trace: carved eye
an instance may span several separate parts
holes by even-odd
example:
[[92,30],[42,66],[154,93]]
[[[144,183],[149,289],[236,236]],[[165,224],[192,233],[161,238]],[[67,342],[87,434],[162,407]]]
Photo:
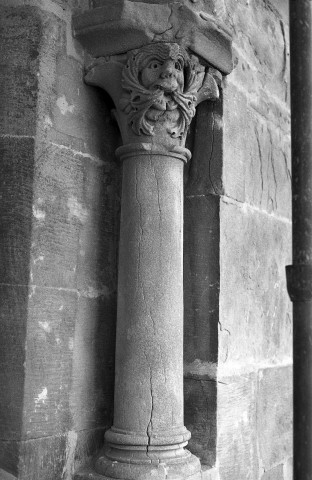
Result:
[[160,65],[159,62],[155,61],[154,61],[150,63],[149,68],[153,70],[154,70],[158,69]]
[[177,61],[176,63],[175,61],[175,69],[179,71],[183,70],[182,69],[182,64],[181,63]]

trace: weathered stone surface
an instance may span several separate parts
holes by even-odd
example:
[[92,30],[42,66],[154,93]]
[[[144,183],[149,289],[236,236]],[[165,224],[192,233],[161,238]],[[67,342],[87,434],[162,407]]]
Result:
[[[114,123],[110,113],[111,101],[108,102],[108,96],[98,89],[88,87],[83,80],[84,71],[82,66],[75,60],[67,57],[64,51],[58,57],[54,81],[47,78],[47,82],[43,86],[46,93],[40,106],[41,125],[43,139],[69,147],[81,152],[93,155],[97,159],[113,162],[119,136],[116,123]],[[49,44],[50,55],[55,55],[57,51],[57,45]]]
[[[71,36],[68,25],[68,19],[64,11],[64,20],[50,11],[46,11],[33,7],[24,7],[28,11],[34,11],[40,18],[42,24],[40,42],[37,53],[38,61],[37,70],[40,74],[36,77],[38,81],[38,99],[36,107],[37,123],[36,130],[39,156],[47,147],[47,142],[56,143],[94,157],[94,160],[112,158],[116,146],[117,128],[113,123],[107,105],[107,97],[101,91],[87,87],[83,79],[83,66],[78,60],[70,55],[68,41]],[[13,10],[20,11],[20,7]]]
[[[196,480],[201,477],[199,459],[183,448],[190,436],[183,423],[183,255],[183,167],[191,153],[184,147],[186,135],[197,105],[206,98],[218,99],[218,87],[213,72],[208,71],[193,57],[178,44],[156,42],[131,52],[126,56],[95,59],[87,70],[86,81],[109,92],[113,99],[124,145],[115,152],[123,160],[123,174],[119,255],[114,414],[114,424],[106,433],[106,446],[96,460],[94,470],[104,476],[134,479],[154,475],[156,479],[190,478]],[[89,474],[82,474],[82,478],[87,478]]]
[[[0,478],[4,480],[15,480],[18,473],[18,469],[20,448],[20,444],[19,440],[10,440],[8,441],[0,439]],[[12,477],[11,479],[10,474]]]
[[195,121],[194,132],[191,132],[192,136],[192,159],[187,168],[187,182],[185,186],[185,195],[190,196],[215,194],[219,195],[223,193],[222,179],[223,157],[223,130],[222,107],[223,103],[222,98],[214,102],[204,102],[198,106]]
[[[123,206],[121,238],[119,257],[119,322],[117,344],[118,382],[115,386],[115,407],[114,420],[116,427],[146,435],[146,429],[150,423],[152,407],[152,426],[151,435],[160,435],[161,430],[167,431],[170,424],[178,432],[183,429],[182,364],[182,344],[183,334],[181,321],[183,312],[182,268],[181,257],[182,250],[181,221],[182,208],[181,185],[183,177],[183,161],[176,159],[169,159],[159,156],[146,156],[128,160],[124,163],[123,180]],[[132,395],[125,406],[122,401],[124,389]],[[154,394],[151,398],[151,387]]]
[[207,102],[200,105],[197,110],[195,132],[191,131],[190,145],[192,145],[193,156],[186,174],[185,188],[186,192],[184,216],[184,400],[185,422],[192,435],[189,445],[190,450],[201,459],[202,464],[214,465],[216,458],[216,444],[217,386],[216,382],[217,364],[220,274],[219,257],[220,234],[219,197],[214,193],[222,191],[222,100],[213,103]]
[[189,442],[188,447],[191,452],[200,458],[202,465],[207,465],[211,466],[215,465],[216,457],[216,441],[217,419],[217,384],[215,380],[195,378],[191,378],[185,375],[184,379],[185,423],[186,427],[192,432],[192,436]]
[[216,454],[216,426],[217,404],[216,400],[217,388],[216,380],[218,351],[219,290],[220,282],[219,249],[220,236],[219,199],[216,195],[185,197],[184,233],[184,382],[185,422],[192,435],[189,445],[190,450],[201,459],[203,464],[214,465]]
[[[1,337],[5,339],[0,346],[1,384],[5,386],[0,396],[0,467],[17,477],[17,465],[22,459],[24,478],[52,480],[63,477],[67,480],[102,446],[104,430],[112,424],[116,299],[116,268],[119,200],[118,171],[112,166],[119,135],[109,113],[111,104],[104,93],[83,84],[83,67],[69,45],[71,6],[88,8],[87,1],[1,0],[9,7],[23,3],[27,7],[1,10],[1,21],[5,26],[1,54],[1,102],[0,127],[5,135],[37,136],[36,141],[3,139],[1,202],[1,277],[5,283],[27,285],[32,278],[31,287],[1,287]],[[247,478],[280,478],[282,463],[285,480],[291,480],[290,449],[290,373],[278,364],[290,361],[291,335],[290,311],[284,283],[284,266],[289,260],[290,224],[283,220],[290,217],[290,206],[287,13],[287,1],[250,2],[226,0],[204,2],[200,0],[193,5],[232,26],[238,63],[232,75],[225,81],[223,103],[200,107],[195,151],[189,172],[188,195],[185,220],[185,311],[186,319],[185,352],[185,423],[194,432],[190,448],[209,464],[213,464],[216,439],[213,431],[216,409],[220,407],[218,447],[220,479]],[[29,432],[52,436],[28,440],[21,457],[19,440],[23,426],[23,389],[26,359],[26,410],[38,426],[27,425]],[[217,312],[218,241],[221,237],[221,291],[219,369],[218,383],[209,381],[216,378]],[[52,402],[33,411],[33,403],[46,386]],[[216,210],[219,198],[209,199],[214,194],[225,195],[220,217]],[[75,305],[69,302],[63,315],[58,301],[77,297]],[[27,356],[25,355],[26,322],[30,322]],[[246,370],[261,371],[257,383],[253,373],[246,379]],[[58,392],[58,386],[68,381],[73,382]],[[230,378],[224,377],[230,370],[238,374]],[[93,7],[101,6],[101,0],[93,0]],[[33,379],[29,369],[33,364],[35,374]],[[262,363],[275,367],[263,370]],[[255,403],[258,410],[257,422],[254,411]],[[219,120],[224,117],[224,132]]]
[[78,431],[69,431],[67,435],[66,462],[64,469],[67,475],[72,475],[82,467],[92,463],[95,455],[103,445],[104,439],[104,433],[110,424],[100,428],[98,423],[96,429],[88,429],[86,430],[82,429]]
[[221,204],[221,263],[219,359],[219,370],[224,371],[248,370],[251,365],[263,362],[283,363],[291,360],[292,335],[290,302],[286,295],[285,274],[285,265],[289,263],[290,251],[290,224],[244,206],[232,204],[224,200]]
[[[22,435],[23,423],[23,404],[25,375],[24,364],[26,358],[25,347],[27,324],[28,283],[30,271],[29,266],[29,255],[31,240],[31,215],[32,203],[34,146],[35,118],[37,98],[37,85],[38,51],[41,40],[40,17],[33,11],[28,11],[23,8],[16,11],[1,7],[0,12],[1,43],[0,52],[1,63],[0,100],[2,106],[0,116],[0,145],[1,151],[0,184],[1,198],[0,215],[1,231],[0,236],[1,264],[0,271],[1,283],[0,322],[1,326],[0,365],[0,382],[2,386],[0,397],[0,468],[13,474],[17,474],[19,459],[19,441]],[[14,135],[24,135],[24,138],[14,138]]]
[[229,85],[226,89],[224,94],[226,125],[226,133],[224,147],[223,182],[224,190],[226,195],[240,202],[246,202],[270,213],[274,212],[279,215],[290,218],[291,209],[290,184],[291,180],[290,167],[290,149],[289,136],[276,129],[273,125],[263,122],[262,118],[252,109],[248,106],[246,98],[236,87]]
[[65,17],[67,12],[69,12],[73,9],[88,9],[91,0],[49,0],[48,2],[44,2],[41,0],[1,0],[1,5],[9,7],[18,7],[22,6],[33,7],[39,7],[41,10],[58,12],[62,12],[62,16]]
[[12,475],[6,471],[0,468],[0,478],[3,480],[16,480],[16,477],[13,475]]
[[213,468],[202,466],[202,480],[218,480],[218,470],[215,468]]
[[[258,474],[265,472],[263,478],[283,478],[283,468],[286,472],[287,457],[291,451],[292,428],[291,389],[292,367],[273,367],[255,373],[239,375],[232,377],[222,377],[218,384],[218,417],[217,430],[218,434],[217,451],[217,456],[220,467],[220,479],[228,479],[231,475],[235,478],[257,478]],[[278,468],[274,468],[278,464]]]
[[30,477],[33,480],[55,480],[55,478],[61,478],[62,476],[65,463],[66,449],[66,436],[64,435],[55,436],[33,439],[21,442],[20,451],[20,457],[18,479],[25,480]]
[[28,8],[11,9],[0,6],[0,26],[1,32],[0,61],[0,100],[1,104],[0,125],[1,134],[22,135],[34,135],[36,127],[36,110],[38,91],[38,73],[40,44],[42,40],[41,19],[36,9]]
[[[113,419],[115,344],[116,318],[116,295],[99,295],[98,297],[90,298],[79,297],[75,327],[72,373],[71,372],[70,410],[72,421],[72,428],[76,431],[84,431],[101,426],[108,428],[112,425]],[[102,444],[105,439],[102,434]]]
[[[98,164],[88,157],[66,148],[50,144],[42,153],[36,167],[33,209],[32,266],[33,282],[39,285],[78,289],[80,293],[87,296],[108,294],[116,288],[116,245],[118,236],[117,215],[119,207],[118,190],[118,171],[115,166],[103,162]],[[109,269],[105,268],[109,264]]]
[[292,451],[292,367],[279,367],[260,370],[258,376],[257,415],[257,428],[259,443],[259,453],[265,472],[278,463],[284,462]]
[[102,57],[109,55],[123,53],[150,43],[159,42],[178,42],[202,58],[211,65],[225,73],[230,73],[232,66],[231,35],[227,28],[213,15],[200,8],[202,6],[187,2],[153,2],[149,3],[125,0],[107,1],[100,7],[80,15],[75,16],[73,21],[75,34],[93,57]]
[[261,480],[284,480],[283,471],[283,465],[279,465],[267,471],[261,476]]
[[21,438],[23,421],[23,402],[25,373],[24,369],[25,353],[25,349],[28,290],[27,286],[0,285],[1,293],[0,313],[1,317],[0,379],[2,385],[6,387],[1,390],[0,401],[0,424],[1,440],[17,440]]
[[1,165],[0,163],[0,183],[1,197],[0,210],[1,222],[0,245],[1,257],[0,272],[1,282],[8,284],[28,285],[30,270],[30,264],[29,260],[31,239],[32,205],[34,168],[34,140],[31,138],[6,138],[0,138]]
[[184,236],[184,355],[185,369],[192,372],[191,367],[194,361],[202,365],[217,364],[219,304],[220,268],[218,255],[220,238],[219,215],[219,197],[212,195],[205,196],[185,197]]
[[249,478],[254,479],[258,478],[259,461],[257,449],[257,436],[256,425],[257,411],[256,407],[257,387],[257,379],[255,374],[246,374],[242,376],[228,377],[224,377],[218,383],[217,437],[217,458],[219,469],[220,480]]
[[273,212],[284,217],[290,218],[291,210],[291,203],[289,194],[290,190],[291,175],[290,170],[290,147],[289,138],[285,139],[281,133],[260,123],[254,128],[254,136],[257,142],[258,152],[253,149],[252,162],[246,166],[245,175],[246,187],[245,191],[246,195],[246,200],[249,204],[258,206],[270,213]]
[[[289,55],[287,18],[273,6],[273,2],[248,2],[241,0],[227,0],[223,17],[225,22],[232,27],[234,50],[239,58],[241,58],[242,66],[237,72],[233,72],[234,80],[238,74],[243,76],[242,87],[249,89],[258,95],[263,91],[269,92],[279,101],[289,101]],[[285,2],[284,10],[287,3]]]
[[[68,3],[62,16],[56,2],[45,3],[32,1],[22,3],[10,1],[9,8],[2,10],[1,21],[5,28],[1,54],[3,82],[1,129],[1,216],[1,279],[7,286],[1,286],[1,343],[0,355],[2,392],[0,396],[0,468],[22,478],[42,479],[69,478],[73,471],[90,458],[103,442],[103,432],[112,422],[115,323],[116,311],[116,277],[119,197],[118,188],[118,169],[113,153],[118,137],[101,92],[84,85],[82,65],[68,56],[70,31],[68,20]],[[29,442],[18,443],[22,436],[28,436]],[[94,435],[91,429],[95,427],[99,430]],[[106,162],[115,162],[113,168]],[[81,364],[84,359],[88,368]]]
[[26,438],[35,438],[64,433],[71,427],[71,417],[69,409],[69,394],[71,386],[72,361],[75,320],[77,309],[77,293],[62,290],[46,289],[33,286],[30,290],[28,312],[27,351],[26,376],[24,398],[24,415],[23,430]]
[[[232,25],[236,67],[231,75],[224,81],[223,98],[223,180],[224,196],[221,202],[220,217],[220,263],[221,267],[218,381],[228,385],[218,384],[218,441],[217,445],[220,479],[243,478],[282,478],[286,471],[287,459],[291,454],[291,376],[290,371],[292,343],[291,308],[286,292],[285,277],[285,265],[290,262],[291,248],[290,224],[291,208],[290,202],[291,194],[289,119],[289,92],[287,2],[272,1],[250,2],[229,0],[220,15],[224,21]],[[241,385],[241,389],[229,389],[229,385]],[[238,448],[227,448],[234,443],[239,444]],[[236,375],[229,381],[227,373]],[[221,415],[223,405],[229,408]],[[222,435],[227,430],[228,439]],[[260,379],[266,377],[262,386]],[[271,367],[263,371],[264,365]]]
[[[67,434],[57,435],[18,442],[2,442],[0,439],[0,456],[3,467],[0,471],[0,480],[25,480],[29,478],[33,480],[53,480],[62,478],[67,479],[73,478],[74,471],[92,458],[95,452],[97,452],[103,443],[104,433],[104,429],[98,428],[95,430],[69,431]],[[18,462],[18,469],[13,467],[4,456],[12,453],[16,458],[16,466]]]
[[285,461],[283,469],[284,473],[284,480],[293,480],[293,458],[291,457],[292,458],[288,458],[286,462]]

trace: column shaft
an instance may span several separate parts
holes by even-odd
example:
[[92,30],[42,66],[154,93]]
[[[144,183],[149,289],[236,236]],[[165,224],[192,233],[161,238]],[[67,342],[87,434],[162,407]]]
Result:
[[155,480],[186,478],[196,480],[200,478],[200,461],[183,448],[191,435],[184,426],[183,411],[183,305],[183,166],[188,151],[183,148],[181,153],[164,152],[164,148],[141,144],[133,144],[119,148],[123,162],[123,176],[119,263],[114,419],[114,425],[106,434],[106,447],[96,463],[96,471],[108,477],[130,480],[144,479],[153,474]]
[[183,303],[182,238],[183,206],[182,194],[183,182],[183,162],[179,159],[156,155],[143,155],[136,158],[131,158],[124,161],[119,261],[118,306],[114,424],[116,428],[138,433],[144,437],[147,443],[157,443],[157,436],[163,434],[171,437],[174,430],[178,432],[184,431],[183,424],[183,362],[181,354],[183,347]]

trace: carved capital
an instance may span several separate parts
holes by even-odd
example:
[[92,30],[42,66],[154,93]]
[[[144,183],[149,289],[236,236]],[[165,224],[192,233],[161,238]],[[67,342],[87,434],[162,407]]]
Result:
[[218,96],[218,78],[229,73],[233,69],[231,39],[231,31],[212,14],[210,6],[203,2],[197,2],[186,0],[155,0],[151,1],[129,0],[102,0],[101,7],[90,9],[73,17],[73,29],[75,37],[81,42],[93,59],[85,77],[87,83],[101,87],[109,93],[115,103],[117,120],[120,128],[124,144],[137,143],[155,143],[167,146],[170,152],[175,145],[184,146],[187,131],[195,112],[196,105],[204,99],[215,100]]
[[206,99],[215,100],[219,95],[218,87],[215,77],[216,70],[211,71],[200,64],[198,57],[188,53],[185,48],[176,43],[153,43],[131,51],[126,55],[96,59],[94,63],[90,65],[86,78],[87,83],[101,86],[111,94],[116,106],[116,115],[122,134],[124,142],[135,142],[156,143],[171,146],[177,145],[184,146],[186,135],[198,103]]
[[[159,43],[148,45],[129,53],[127,63],[123,69],[122,80],[122,86],[124,93],[119,104],[122,111],[126,112],[128,122],[135,134],[142,135],[155,136],[157,122],[164,126],[164,131],[173,138],[184,138],[195,112],[199,92],[202,87],[205,74],[205,69],[195,56],[190,56],[185,49],[174,43]],[[206,78],[209,82],[211,87],[207,97],[214,99],[218,97],[218,88],[212,77],[207,73]]]

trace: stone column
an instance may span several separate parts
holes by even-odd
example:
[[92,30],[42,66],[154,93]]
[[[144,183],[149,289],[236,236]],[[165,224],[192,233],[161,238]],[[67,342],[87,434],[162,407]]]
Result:
[[103,0],[103,7],[96,8],[74,18],[74,33],[95,59],[88,65],[85,79],[88,84],[103,88],[111,97],[115,105],[114,114],[119,125],[123,143],[116,153],[123,165],[122,202],[119,257],[114,424],[105,437],[105,447],[94,463],[93,470],[77,474],[76,480],[109,478],[132,480],[178,480],[182,479],[197,480],[201,478],[200,460],[185,449],[190,435],[183,422],[183,167],[192,155],[185,147],[186,135],[198,103],[204,100],[215,100],[219,96],[218,84],[222,73],[228,73],[232,70],[231,37],[225,27],[198,5],[156,1],[152,3],[123,0],[115,1]]
[[106,434],[107,447],[97,462],[97,470],[110,477],[136,479],[143,475],[157,479],[167,478],[181,478],[198,473],[200,469],[199,460],[183,448],[190,436],[183,423],[183,273],[182,269],[183,197],[183,164],[189,155],[186,149],[178,153],[169,152],[161,146],[141,143],[122,147],[118,151],[123,162],[122,204],[119,259],[118,304],[114,417],[114,426]]
[[[190,151],[184,147],[187,132],[197,104],[204,99],[215,100],[218,96],[217,80],[220,76],[216,70],[204,68],[197,59],[176,43],[154,43],[118,56],[97,59],[89,66],[86,78],[87,83],[104,88],[112,97],[116,106],[115,115],[121,130],[123,145],[117,149],[116,155],[123,163],[122,204],[120,235],[115,390],[114,425],[106,434],[106,444],[95,463],[95,471],[103,477],[132,480],[145,479],[201,479],[200,460],[185,449],[190,435],[183,422],[183,166],[191,157]],[[76,478],[88,478],[79,474]]]

